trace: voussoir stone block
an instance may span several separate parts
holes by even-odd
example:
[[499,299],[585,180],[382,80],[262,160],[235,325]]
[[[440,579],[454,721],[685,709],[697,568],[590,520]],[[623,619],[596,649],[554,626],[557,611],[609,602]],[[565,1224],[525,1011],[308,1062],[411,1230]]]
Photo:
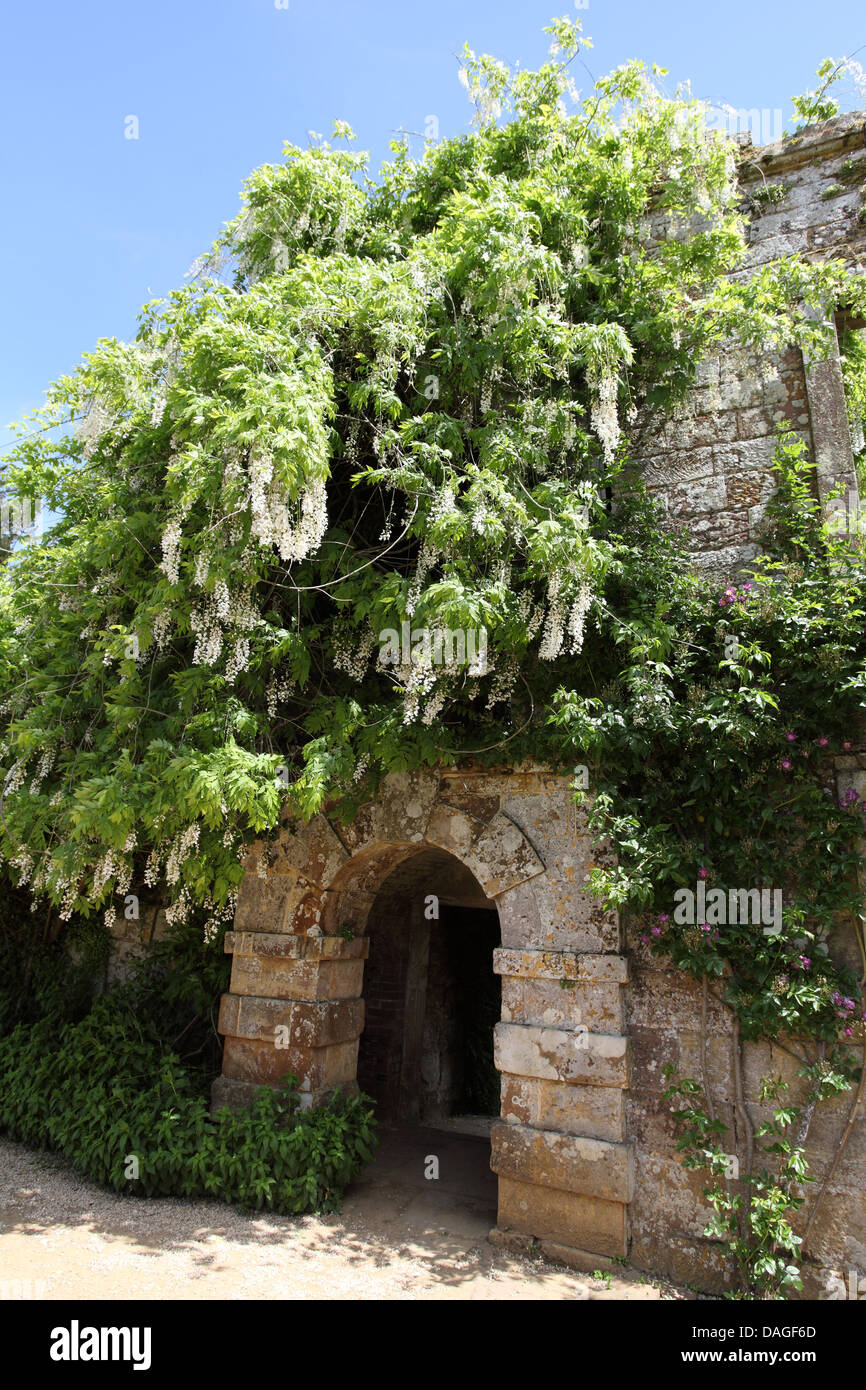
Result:
[[569,951],[577,953],[607,953],[620,951],[619,914],[604,910],[588,893],[588,882],[593,866],[605,862],[610,852],[602,845],[593,844],[573,802],[570,779],[563,777],[543,797],[516,791],[503,798],[503,812],[522,829],[530,843],[539,845],[546,871],[532,878],[528,886],[534,899],[534,910],[529,914],[510,913],[503,902],[503,945],[538,951]]
[[295,869],[301,877],[318,886],[327,886],[351,856],[325,817],[320,814],[315,816],[294,835],[281,836],[280,846],[286,866]]
[[352,821],[337,828],[338,837],[351,853],[369,844],[376,843],[396,845],[406,843],[420,844],[424,839],[429,819],[440,790],[440,778],[436,774],[413,772],[389,773],[380,784],[376,800],[362,807]]
[[487,895],[494,897],[519,883],[544,873],[545,865],[519,826],[500,809],[473,844],[473,855],[480,871],[477,875]]
[[439,803],[434,809],[427,828],[426,841],[453,854],[469,868],[488,897],[495,897],[544,872],[545,866],[519,826],[500,811],[488,823],[478,821],[463,811]]

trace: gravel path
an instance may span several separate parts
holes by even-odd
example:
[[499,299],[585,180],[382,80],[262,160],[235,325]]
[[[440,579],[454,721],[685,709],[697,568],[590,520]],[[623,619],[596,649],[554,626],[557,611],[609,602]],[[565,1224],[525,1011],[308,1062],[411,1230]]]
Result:
[[537,1300],[683,1297],[681,1291],[640,1281],[638,1273],[624,1270],[607,1283],[538,1261],[518,1258],[491,1246],[485,1238],[492,1222],[484,1201],[457,1201],[451,1193],[408,1180],[394,1159],[351,1188],[340,1215],[300,1217],[242,1215],[224,1203],[140,1198],[107,1192],[79,1176],[59,1157],[0,1140],[0,1299],[166,1299]]

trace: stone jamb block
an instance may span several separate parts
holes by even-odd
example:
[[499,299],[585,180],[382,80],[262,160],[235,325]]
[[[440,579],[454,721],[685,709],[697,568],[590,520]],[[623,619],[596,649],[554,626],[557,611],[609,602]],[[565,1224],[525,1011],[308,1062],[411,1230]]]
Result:
[[627,1088],[629,1081],[629,1043],[626,1036],[588,1033],[500,1022],[494,1029],[494,1048],[495,1064],[501,1072],[544,1080],[568,1082],[573,1085],[605,1086]]
[[587,1137],[535,1129],[527,1126],[496,1122],[491,1129],[491,1167],[497,1174],[519,1181],[598,1198],[606,1201],[628,1203],[632,1198],[634,1187],[632,1146]]

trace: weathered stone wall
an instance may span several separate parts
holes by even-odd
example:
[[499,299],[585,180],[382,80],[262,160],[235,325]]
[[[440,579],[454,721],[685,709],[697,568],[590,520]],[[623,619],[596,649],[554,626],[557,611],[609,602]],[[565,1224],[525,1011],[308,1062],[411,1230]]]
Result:
[[[805,441],[819,465],[821,498],[837,480],[857,490],[838,356],[808,369],[799,350],[756,356],[731,342],[719,356],[698,364],[695,387],[675,417],[661,423],[656,415],[640,417],[633,440],[633,459],[650,492],[662,501],[672,524],[682,528],[697,567],[716,579],[727,580],[758,553],[767,502],[773,491],[772,462],[776,427],[786,421]],[[815,261],[838,257],[858,271],[866,266],[866,221],[863,192],[866,181],[866,113],[854,113],[760,150],[742,144],[738,175],[747,216],[749,249],[745,267],[733,278],[744,278],[772,260],[796,254]],[[650,221],[646,230],[649,242],[682,235],[680,225],[661,214]],[[783,190],[782,201],[768,201],[767,190]]]
[[[673,1064],[680,1075],[694,1078],[710,1090],[715,1116],[728,1128],[721,1145],[745,1169],[747,1138],[744,1114],[736,1104],[735,1043],[730,1012],[699,984],[652,955],[640,941],[641,927],[630,924],[627,932],[630,984],[627,994],[627,1029],[634,1061],[626,1104],[626,1131],[635,1153],[635,1188],[630,1213],[632,1233],[631,1260],[640,1267],[721,1292],[729,1285],[723,1266],[703,1231],[711,1212],[700,1190],[707,1178],[683,1170],[676,1149],[676,1134],[664,1095],[663,1066]],[[827,1287],[827,1271],[866,1271],[866,1120],[859,1114],[844,1154],[825,1193],[804,1249],[804,1295],[818,1298]],[[800,1064],[791,1053],[797,1044],[783,1038],[776,1044],[742,1043],[742,1106],[755,1129],[771,1117],[773,1107],[759,1100],[762,1077],[781,1078],[789,1085],[784,1099],[796,1105],[806,1100],[806,1083],[798,1075]],[[806,1205],[792,1220],[793,1229],[802,1236],[820,1188],[845,1131],[852,1106],[852,1091],[816,1106],[805,1151],[814,1183],[805,1189]],[[860,968],[853,925],[842,926],[831,939],[833,954]]]
[[[523,1249],[533,1240],[550,1256],[587,1269],[624,1257],[645,1270],[720,1291],[727,1285],[722,1263],[703,1233],[709,1214],[698,1177],[681,1168],[661,1070],[666,1063],[708,1084],[716,1114],[729,1128],[725,1148],[745,1166],[744,1114],[737,1104],[731,1017],[709,992],[649,953],[639,940],[643,928],[601,911],[586,890],[589,871],[606,853],[590,841],[583,816],[571,804],[569,779],[537,769],[389,776],[378,800],[347,827],[320,816],[296,834],[283,834],[264,879],[259,876],[263,847],[254,848],[227,948],[234,956],[230,993],[223,998],[219,1029],[226,1036],[223,1075],[214,1086],[214,1102],[243,1105],[262,1082],[274,1083],[289,1069],[300,1075],[309,1103],[357,1085],[359,1040],[365,1025],[363,974],[371,942],[382,943],[372,1057],[394,1095],[403,1087],[408,1033],[404,1023],[411,993],[412,921],[432,886],[448,887],[447,861],[461,868],[453,895],[497,907],[503,938],[490,963],[502,983],[501,1020],[495,1030],[495,1060],[501,1075],[501,1113],[491,1133],[491,1164],[499,1179],[498,1225],[490,1238]],[[827,1270],[866,1269],[866,1121],[858,1118],[843,1161],[832,1179],[807,1249],[807,1291],[814,1297],[826,1284]],[[754,1127],[769,1114],[758,1098],[761,1076],[784,1076],[794,1104],[803,1098],[797,1063],[781,1044],[743,1048],[742,1102]],[[846,1126],[851,1096],[818,1106],[806,1153],[820,1183]],[[416,1034],[424,1062],[448,1065],[441,1027]],[[418,1101],[435,1113],[443,1082],[429,1067]],[[854,754],[839,776],[866,792],[866,775]],[[842,926],[832,949],[856,958],[854,930]],[[275,1027],[288,1029],[288,1046],[275,1046]],[[398,888],[381,892],[392,875]]]
[[[820,364],[806,364],[797,349],[761,360],[731,344],[725,353],[698,366],[696,384],[684,409],[660,429],[657,422],[642,421],[637,463],[651,492],[662,500],[672,524],[682,527],[697,569],[724,583],[758,554],[766,505],[774,487],[771,469],[776,426],[786,421],[805,441],[817,466],[817,494],[823,501],[839,481],[856,495],[857,485],[838,354]],[[718,1118],[728,1125],[729,1150],[743,1161],[746,1119],[735,1104],[734,1045],[729,1014],[699,986],[655,960],[630,926],[627,933],[631,983],[627,993],[627,1028],[635,1058],[627,1102],[627,1132],[635,1153],[635,1191],[631,1210],[633,1262],[683,1280],[724,1288],[719,1263],[702,1233],[708,1214],[699,1179],[683,1170],[675,1151],[675,1135],[662,1097],[662,1066],[673,1062],[681,1073],[709,1082]],[[866,116],[858,112],[759,151],[742,146],[739,177],[749,219],[749,253],[741,277],[778,258],[798,254],[811,261],[837,256],[858,272],[866,266]],[[832,1178],[805,1248],[807,1293],[820,1293],[823,1268],[866,1270],[866,1121],[857,1118],[843,1159]],[[793,1103],[803,1099],[804,1086],[791,1055],[782,1047],[746,1045],[743,1050],[743,1104],[755,1126],[769,1114],[758,1100],[761,1076],[785,1077]],[[812,1203],[847,1125],[851,1094],[817,1107],[806,1152],[816,1183],[795,1228],[802,1234]],[[840,786],[866,784],[863,753],[839,762]],[[853,925],[838,931],[832,949],[860,967]],[[654,237],[680,234],[659,217],[649,232]],[[782,188],[780,201],[765,193]]]

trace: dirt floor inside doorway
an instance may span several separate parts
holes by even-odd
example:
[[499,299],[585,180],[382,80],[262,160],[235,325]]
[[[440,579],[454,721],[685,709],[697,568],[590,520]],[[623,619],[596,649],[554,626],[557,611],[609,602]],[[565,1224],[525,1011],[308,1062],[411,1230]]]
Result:
[[497,1178],[490,1168],[489,1118],[471,1116],[469,1124],[460,1125],[460,1116],[447,1127],[402,1125],[382,1126],[379,1133],[380,1143],[373,1162],[346,1195],[357,1209],[367,1206],[379,1217],[386,1215],[396,1225],[403,1222],[408,1240],[415,1234],[433,1233],[484,1242],[497,1217]]

